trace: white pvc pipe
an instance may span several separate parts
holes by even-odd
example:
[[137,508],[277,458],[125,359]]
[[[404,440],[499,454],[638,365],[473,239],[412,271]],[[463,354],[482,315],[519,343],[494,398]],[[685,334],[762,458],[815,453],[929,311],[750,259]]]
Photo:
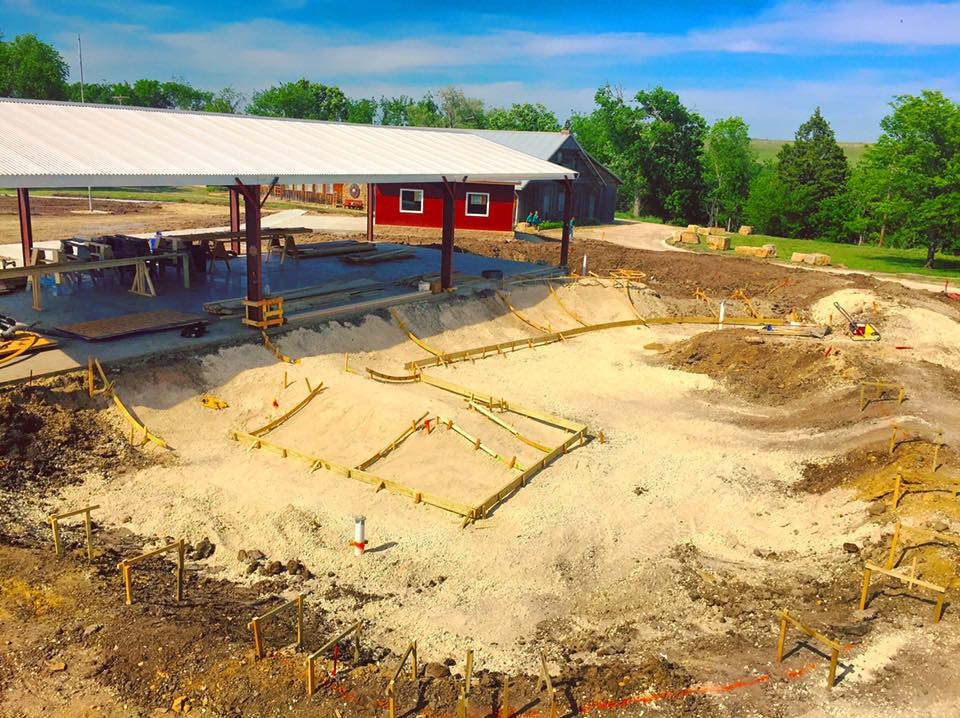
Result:
[[361,556],[364,552],[366,544],[365,537],[365,516],[357,516],[355,519],[355,527],[354,550],[356,556]]
[[582,260],[582,267],[581,276],[586,276],[587,274],[587,256],[588,255],[584,254]]
[[719,311],[718,328],[722,328],[724,323],[725,315],[725,300],[721,300],[719,307]]

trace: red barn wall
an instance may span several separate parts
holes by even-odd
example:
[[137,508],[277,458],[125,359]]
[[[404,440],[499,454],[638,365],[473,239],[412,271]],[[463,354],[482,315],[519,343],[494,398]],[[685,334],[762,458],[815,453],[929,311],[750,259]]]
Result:
[[[443,189],[435,184],[406,183],[402,184],[376,184],[375,220],[378,225],[442,228]],[[457,183],[455,187],[455,228],[465,229],[509,232],[513,230],[514,216],[514,187],[510,185]],[[400,189],[419,189],[424,191],[423,214],[400,212]],[[487,217],[470,216],[466,214],[466,196],[467,192],[481,192],[490,194],[489,213]]]

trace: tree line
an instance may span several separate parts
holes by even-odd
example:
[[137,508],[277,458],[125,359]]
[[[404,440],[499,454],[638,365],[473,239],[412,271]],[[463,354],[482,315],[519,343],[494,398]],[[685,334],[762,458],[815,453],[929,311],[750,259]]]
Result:
[[[516,103],[508,107],[492,107],[452,86],[419,97],[350,98],[339,88],[301,78],[254,92],[248,100],[230,86],[215,92],[194,88],[184,80],[86,83],[81,90],[85,102],[405,126],[555,131],[570,128],[584,148],[621,178],[619,208],[636,216],[651,215],[673,224],[704,223],[731,228],[748,223],[757,233],[885,246],[927,248],[927,264],[932,267],[937,251],[960,251],[960,105],[936,91],[894,97],[890,112],[881,122],[881,134],[856,166],[851,167],[819,107],[797,130],[793,141],[783,145],[775,159],[760,163],[751,147],[748,124],[737,115],[710,123],[682,104],[678,95],[661,87],[626,97],[621,89],[608,85],[598,89],[591,113],[574,113],[562,127],[556,115],[539,103]],[[0,96],[81,101],[80,82],[68,83],[69,68],[55,48],[26,33],[6,43],[0,34]]]

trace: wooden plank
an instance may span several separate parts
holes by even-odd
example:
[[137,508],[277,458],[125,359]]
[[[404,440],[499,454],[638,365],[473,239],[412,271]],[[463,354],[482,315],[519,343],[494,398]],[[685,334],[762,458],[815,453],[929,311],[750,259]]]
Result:
[[515,413],[568,431],[575,432],[585,429],[584,425],[544,412],[499,398],[483,394],[462,386],[421,373],[420,380],[424,383],[449,392],[454,393],[490,407],[494,407]]
[[[661,318],[622,320],[572,328],[527,339],[510,340],[500,343],[463,350],[445,352],[432,359],[428,358],[407,362],[404,368],[413,369],[437,366],[492,355],[549,344],[583,334],[610,329],[652,325],[687,324],[700,324],[717,325],[717,320],[712,317],[690,316],[686,317],[669,317]],[[784,325],[787,321],[780,319],[727,318],[722,326]]]
[[515,438],[532,447],[544,452],[549,452],[550,448],[543,445],[525,436],[517,429],[507,422],[502,420],[487,409],[473,401],[469,399],[468,405],[479,413],[492,421],[512,434]]
[[281,416],[256,429],[247,432],[252,436],[261,437],[277,428],[301,411],[318,394],[325,389],[322,381],[320,384],[309,392],[306,397],[290,410]]
[[908,574],[893,570],[889,570],[871,562],[867,561],[864,566],[867,570],[897,579],[911,586],[915,585],[938,593],[942,593],[946,591],[946,587],[941,586],[919,579]]
[[111,396],[115,404],[121,412],[133,426],[135,430],[142,435],[142,443],[149,441],[164,449],[173,450],[164,440],[150,432],[147,428],[126,406],[114,391]]
[[[410,330],[394,308],[390,308],[389,312],[394,320],[400,328],[412,342],[429,353],[440,359],[442,364],[444,355],[442,351],[435,349],[428,345],[420,339]],[[407,368],[412,368],[408,366]]]
[[207,322],[206,317],[169,310],[154,311],[128,314],[55,327],[59,330],[87,341],[101,341],[120,337],[168,330]]
[[291,448],[280,445],[244,432],[232,431],[229,436],[235,441],[248,444],[250,448],[264,449],[280,455],[285,458],[295,458],[309,464],[312,470],[324,469],[340,475],[366,483],[379,489],[383,489],[448,511],[466,517],[473,517],[474,511],[471,507],[451,501],[435,495],[418,491],[403,484],[371,474],[363,470],[351,467]]
[[536,330],[545,334],[549,334],[554,333],[554,329],[550,326],[544,327],[534,322],[517,310],[511,303],[506,295],[501,292],[496,292],[498,298],[502,301],[509,311],[524,323]]
[[429,414],[429,412],[425,412],[415,420],[398,436],[394,439],[383,449],[379,451],[369,458],[357,465],[358,469],[365,470],[398,447],[410,436],[416,431],[419,425]]
[[54,263],[4,269],[0,269],[0,280],[35,276],[47,274],[66,273],[107,269],[131,266],[144,262],[152,262],[165,259],[178,260],[182,258],[182,254],[174,253],[162,254],[88,262],[74,261],[62,263]]
[[534,476],[566,452],[571,446],[584,438],[586,433],[585,427],[568,438],[568,439],[499,490],[481,503],[475,509],[475,513],[484,519],[490,510],[510,496],[514,491],[523,486]]
[[821,633],[809,627],[794,617],[789,614],[785,609],[776,614],[783,620],[785,620],[807,635],[821,642],[833,650],[841,650],[842,646],[839,642],[828,638]]

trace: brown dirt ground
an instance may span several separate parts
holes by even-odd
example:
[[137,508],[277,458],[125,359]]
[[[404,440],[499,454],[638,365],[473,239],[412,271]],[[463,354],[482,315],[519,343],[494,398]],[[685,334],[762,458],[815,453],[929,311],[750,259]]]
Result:
[[91,408],[77,382],[66,384],[38,383],[5,389],[0,399],[0,488],[8,490],[47,490],[81,480],[88,472],[106,473],[120,466],[143,466],[146,462],[144,455],[132,448],[127,440],[119,434],[102,411]]
[[[174,230],[229,225],[228,208],[205,204],[171,203],[94,202],[96,214],[86,214],[87,205],[85,200],[60,200],[38,197],[31,197],[31,209],[34,241],[60,240],[74,236],[90,236],[119,233],[133,234],[160,230],[166,232]],[[0,244],[20,243],[19,224],[15,197],[0,196]]]

